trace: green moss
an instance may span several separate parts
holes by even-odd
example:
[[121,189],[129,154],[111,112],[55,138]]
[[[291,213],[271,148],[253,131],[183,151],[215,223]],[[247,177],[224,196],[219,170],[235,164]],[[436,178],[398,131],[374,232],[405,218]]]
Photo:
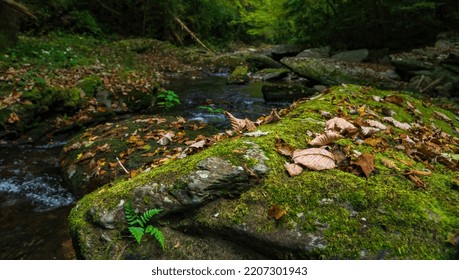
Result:
[[[349,113],[345,107],[352,106],[358,108],[365,104],[378,113],[385,105],[396,111],[400,121],[416,120],[414,113],[399,105],[373,101],[372,96],[400,95],[404,101],[414,102],[427,114],[439,109],[425,107],[410,95],[378,90],[348,85],[350,86],[333,88],[331,92],[320,97],[300,104],[279,122],[259,127],[263,131],[272,131],[267,136],[249,139],[245,137],[223,141],[204,151],[180,160],[170,162],[128,181],[120,182],[111,187],[107,186],[83,199],[78,205],[78,211],[72,211],[71,224],[85,223],[83,216],[93,205],[116,206],[120,199],[129,197],[133,189],[146,183],[161,182],[166,185],[173,184],[175,178],[188,174],[201,160],[211,156],[220,156],[229,159],[234,165],[255,164],[244,157],[244,150],[250,148],[248,141],[255,143],[264,151],[270,171],[267,177],[235,199],[217,201],[199,211],[194,218],[197,223],[208,228],[229,227],[228,223],[247,226],[262,234],[278,229],[297,229],[303,234],[320,234],[326,240],[326,246],[313,252],[324,259],[388,258],[393,259],[446,259],[454,257],[454,248],[445,244],[446,236],[459,228],[459,193],[455,188],[454,181],[459,175],[457,171],[451,170],[439,163],[428,164],[434,168],[431,176],[419,176],[427,187],[419,188],[403,174],[408,169],[422,170],[427,167],[426,163],[412,159],[405,152],[396,150],[391,146],[398,144],[389,140],[398,137],[397,130],[391,135],[380,134],[376,137],[385,137],[389,146],[383,150],[376,150],[368,144],[357,145],[349,139],[338,140],[338,146],[347,147],[375,155],[376,171],[367,178],[336,169],[321,171],[304,171],[299,176],[289,177],[283,166],[290,159],[277,153],[275,149],[276,137],[281,138],[295,148],[307,148],[310,138],[306,132],[322,133],[325,121],[319,111],[326,110],[336,115]],[[267,212],[274,204],[287,212],[278,222],[268,217]],[[399,169],[389,168],[382,164],[383,159],[391,159]],[[218,212],[218,218],[208,218]],[[453,119],[453,125],[458,126],[458,121]],[[305,252],[303,257],[312,257]]]
[[91,75],[84,78],[78,82],[77,87],[84,91],[85,95],[89,97],[94,96],[98,88],[102,85],[102,81],[101,78],[95,75]]

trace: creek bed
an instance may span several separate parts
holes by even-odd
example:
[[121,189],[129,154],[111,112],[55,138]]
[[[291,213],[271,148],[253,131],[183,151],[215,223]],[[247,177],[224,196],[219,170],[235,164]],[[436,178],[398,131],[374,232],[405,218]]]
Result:
[[[71,193],[67,191],[59,165],[59,158],[64,142],[38,146],[26,146],[0,147],[0,259],[47,259],[76,259],[69,232],[67,222],[68,215],[75,202],[74,198]],[[200,120],[222,129],[229,129],[229,122],[221,111],[228,111],[240,118],[249,118],[254,120],[263,115],[269,114],[272,108],[286,107],[288,103],[268,104],[264,102],[261,91],[261,83],[252,83],[245,85],[227,85],[225,76],[213,76],[202,79],[190,80],[179,79],[175,80],[165,87],[176,92],[180,96],[181,104],[169,111],[160,113],[177,116],[182,116],[190,120]],[[212,112],[208,109],[199,108],[204,105],[213,110],[220,109],[218,113]]]

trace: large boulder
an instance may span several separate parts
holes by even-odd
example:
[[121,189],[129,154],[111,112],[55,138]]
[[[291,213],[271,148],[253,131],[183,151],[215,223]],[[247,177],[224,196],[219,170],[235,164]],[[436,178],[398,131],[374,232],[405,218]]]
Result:
[[325,47],[308,49],[304,50],[297,55],[297,57],[301,57],[320,58],[329,58],[330,56],[331,48],[328,46]]
[[243,84],[249,82],[249,73],[250,75],[249,68],[246,66],[237,66],[231,73],[228,77],[227,79],[227,83],[230,84]]
[[[243,135],[217,142],[206,150],[180,159],[173,160],[129,180],[120,181],[104,186],[81,199],[72,210],[69,219],[72,236],[81,258],[94,259],[337,259],[455,259],[459,250],[456,245],[459,227],[458,190],[459,164],[457,154],[459,147],[456,129],[459,125],[459,121],[454,113],[417,99],[413,95],[349,85],[332,88],[315,98],[294,103],[291,108],[279,111],[280,121],[257,127],[259,132]],[[149,222],[165,235],[164,251],[154,237],[146,234],[139,245],[129,232],[124,207],[129,200],[139,214],[151,209],[163,209]],[[306,164],[307,151],[318,134],[318,148],[312,150],[313,161],[335,162],[327,170],[315,171],[314,164],[303,167],[303,172],[290,175],[285,169],[292,170],[291,162]],[[339,137],[323,136],[325,127],[335,130]]]
[[268,83],[262,85],[262,92],[265,102],[291,102],[298,99],[311,96],[319,92],[316,89],[307,87],[299,84],[282,84]]
[[253,53],[249,53],[244,56],[247,63],[249,63],[252,67],[257,69],[274,68],[283,68],[283,65],[277,61],[265,55],[261,54]]
[[251,78],[254,80],[269,81],[279,80],[283,78],[287,77],[290,72],[288,69],[284,68],[265,68],[253,74]]
[[332,58],[337,60],[351,62],[362,62],[368,59],[369,57],[369,50],[367,49],[357,49],[359,50],[355,50],[340,52],[332,56]]
[[328,86],[346,83],[352,83],[364,85],[371,85],[391,89],[399,89],[403,87],[403,84],[392,78],[393,72],[390,68],[380,66],[376,67],[374,65],[353,63],[346,63],[330,59],[322,59],[307,57],[288,57],[281,60],[283,64],[298,74]]

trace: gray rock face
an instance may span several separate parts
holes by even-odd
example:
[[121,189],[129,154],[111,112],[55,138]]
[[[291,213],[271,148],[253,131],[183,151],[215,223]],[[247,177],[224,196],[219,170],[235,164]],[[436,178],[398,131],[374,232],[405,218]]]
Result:
[[279,60],[283,58],[284,57],[290,57],[295,56],[301,52],[304,48],[300,46],[296,45],[277,45],[271,50],[271,54],[274,60]]
[[300,57],[319,58],[329,58],[330,56],[331,49],[328,45],[327,47],[317,48],[308,49],[304,50],[297,55],[296,57]]
[[382,71],[375,70],[362,64],[354,64],[341,62],[331,59],[322,59],[298,57],[283,58],[281,62],[298,74],[328,86],[350,83],[355,84],[375,86],[390,89],[399,89],[404,87],[403,84],[391,78],[386,69]]
[[342,52],[336,54],[332,56],[332,58],[337,60],[351,62],[362,62],[368,59],[369,55],[369,53],[368,49],[357,49],[359,50],[354,50]]
[[246,62],[247,62],[253,67],[258,69],[271,68],[282,68],[283,66],[282,64],[267,56],[262,54],[250,53],[252,54],[247,54],[245,57]]
[[265,68],[255,73],[252,77],[253,81],[254,80],[268,81],[279,80],[287,76],[289,72],[289,70],[285,68]]
[[264,84],[262,87],[262,91],[265,102],[282,102],[293,101],[304,97],[308,97],[317,94],[318,90],[300,85],[296,84]]

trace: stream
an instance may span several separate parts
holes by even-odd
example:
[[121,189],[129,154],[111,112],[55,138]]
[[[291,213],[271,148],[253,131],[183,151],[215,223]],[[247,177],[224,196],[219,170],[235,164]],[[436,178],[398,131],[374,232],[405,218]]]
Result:
[[[0,147],[0,259],[7,260],[30,259],[36,260],[69,259],[76,259],[69,233],[67,221],[67,217],[75,202],[75,198],[66,190],[59,166],[59,154],[66,142],[61,142],[38,146],[28,146]],[[273,107],[278,108],[287,106],[287,103],[273,104],[266,104],[263,99],[261,91],[261,83],[250,83],[246,85],[227,85],[225,76],[217,75],[201,79],[189,80],[177,79],[168,84],[167,88],[175,91],[180,97],[181,103],[166,114],[182,116],[190,120],[200,120],[222,129],[229,129],[229,122],[221,112],[216,114],[209,111],[219,109],[228,111],[240,118],[249,118],[254,120],[264,114],[268,114]],[[211,109],[204,109],[200,106],[206,106]]]

